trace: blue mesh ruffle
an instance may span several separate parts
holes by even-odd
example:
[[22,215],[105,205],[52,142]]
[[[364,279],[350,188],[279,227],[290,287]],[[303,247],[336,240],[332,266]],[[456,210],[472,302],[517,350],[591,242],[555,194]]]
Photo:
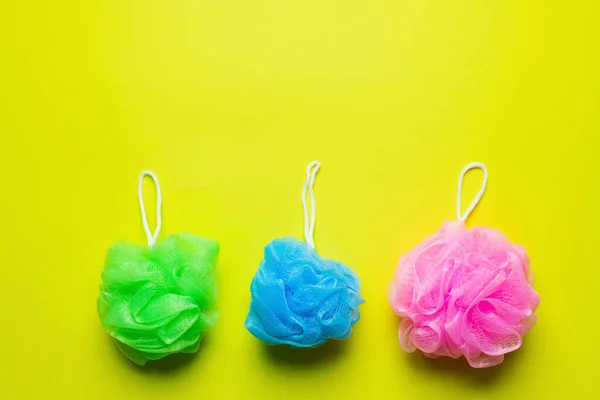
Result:
[[250,286],[252,298],[245,326],[256,337],[271,344],[287,344],[299,347],[312,347],[320,345],[330,338],[341,340],[348,338],[352,333],[352,325],[358,321],[360,316],[358,306],[364,302],[360,295],[360,282],[356,274],[348,267],[338,261],[322,259],[307,243],[293,238],[275,239],[265,247],[264,257]]

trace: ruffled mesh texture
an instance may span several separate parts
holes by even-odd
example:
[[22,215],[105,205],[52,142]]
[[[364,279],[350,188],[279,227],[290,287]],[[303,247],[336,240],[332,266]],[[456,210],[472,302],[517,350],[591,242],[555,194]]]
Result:
[[185,233],[178,235],[173,235],[151,247],[120,242],[113,245],[107,253],[98,302],[98,312],[104,328],[115,340],[120,350],[135,363],[143,365],[149,360],[156,360],[177,352],[190,353],[197,351],[204,333],[213,326],[217,318],[215,267],[219,251],[219,244],[212,240]]
[[293,238],[285,238],[272,241],[265,248],[264,257],[250,287],[252,298],[245,326],[254,336],[270,344],[286,344],[298,347],[312,347],[320,345],[329,339],[343,340],[351,336],[353,326],[360,318],[358,306],[364,302],[360,295],[360,282],[356,274],[348,267],[337,261],[323,259],[306,243]]
[[529,258],[521,246],[511,244],[501,232],[481,226],[468,231],[462,222],[451,221],[444,224],[440,232],[433,235],[401,258],[395,277],[389,287],[389,300],[394,311],[403,318],[399,328],[400,345],[405,351],[412,352],[418,349],[430,357],[447,356],[457,358],[464,355],[472,367],[488,367],[502,363],[505,354],[519,348],[524,334],[536,323],[535,311],[539,302],[539,296],[533,289],[533,276],[529,269]]

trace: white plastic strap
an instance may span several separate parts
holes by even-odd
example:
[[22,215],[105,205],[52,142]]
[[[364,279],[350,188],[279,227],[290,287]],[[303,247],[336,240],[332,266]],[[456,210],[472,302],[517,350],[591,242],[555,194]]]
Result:
[[[144,171],[140,174],[138,186],[138,198],[140,206],[143,224],[146,234],[148,242],[148,246],[151,246],[155,244],[161,228],[161,215],[162,195],[158,179],[154,173],[149,171]],[[151,233],[148,224],[143,198],[143,179],[147,176],[151,177],[156,187],[156,227],[154,233]]]
[[[487,169],[484,164],[478,162],[474,162],[465,166],[460,175],[458,183],[457,213],[457,217],[459,221],[465,221],[477,205],[481,199],[485,191],[487,183],[488,177],[488,173]],[[462,190],[463,180],[465,176],[468,171],[476,168],[480,169],[484,172],[483,182],[479,191],[465,212],[461,216],[461,206]]]
[[[320,163],[317,161],[313,161],[307,166],[306,173],[306,181],[302,193],[302,202],[304,210],[304,233],[306,242],[314,249],[314,237],[315,215],[315,202],[313,189],[314,185],[315,177],[320,167]],[[309,213],[306,200],[307,190],[308,189],[311,207],[310,223],[309,220]]]

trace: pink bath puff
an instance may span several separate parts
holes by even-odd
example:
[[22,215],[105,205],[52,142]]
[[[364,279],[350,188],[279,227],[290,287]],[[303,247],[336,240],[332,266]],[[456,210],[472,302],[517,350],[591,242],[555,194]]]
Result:
[[520,348],[524,334],[528,332],[536,322],[535,311],[539,302],[539,297],[532,287],[534,277],[529,269],[529,259],[523,247],[510,243],[501,232],[485,227],[478,227],[468,230],[462,221],[449,221],[444,224],[440,232],[433,235],[401,258],[394,278],[389,287],[389,300],[393,309],[402,319],[399,328],[400,346],[409,353],[419,349],[429,357],[448,356],[455,358],[464,355],[472,367],[480,368],[493,366],[502,363],[505,354]]

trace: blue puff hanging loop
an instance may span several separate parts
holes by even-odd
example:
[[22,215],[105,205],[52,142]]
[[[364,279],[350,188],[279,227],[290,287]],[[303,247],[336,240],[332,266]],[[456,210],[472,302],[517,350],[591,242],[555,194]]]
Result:
[[[291,237],[273,240],[265,248],[264,257],[250,287],[252,299],[245,326],[253,335],[269,344],[286,344],[296,347],[315,347],[324,343],[329,339],[344,340],[352,335],[352,327],[360,318],[358,306],[365,302],[360,295],[361,286],[359,278],[352,269],[340,262],[321,258],[315,250],[313,237],[315,220],[314,181],[320,166],[319,162],[313,161],[307,167],[307,177],[302,196],[304,211],[306,243]],[[311,217],[309,222],[306,200],[307,188],[311,204]]]

